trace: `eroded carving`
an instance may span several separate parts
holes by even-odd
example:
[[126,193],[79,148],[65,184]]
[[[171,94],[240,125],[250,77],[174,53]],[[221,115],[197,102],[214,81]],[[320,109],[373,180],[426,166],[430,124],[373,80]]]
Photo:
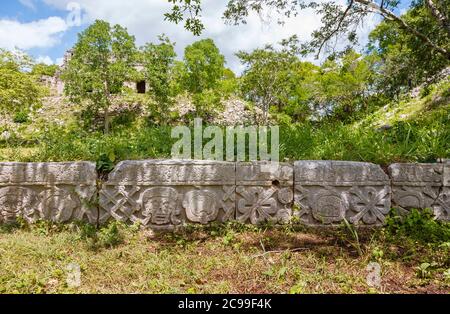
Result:
[[167,187],[155,187],[147,190],[143,193],[142,204],[143,208],[142,215],[146,218],[140,219],[133,216],[132,221],[139,221],[145,225],[148,225],[154,228],[158,228],[171,225],[175,226],[180,224],[181,220],[179,219],[180,211],[177,207],[178,195],[177,191],[173,188]]
[[97,211],[91,201],[96,191],[96,182],[97,176],[94,163],[86,162],[42,163],[0,163],[0,221],[10,222],[20,216],[30,223],[41,219],[57,222],[64,222],[76,220],[86,220],[93,223],[97,221]]
[[382,225],[390,209],[390,194],[389,179],[379,166],[367,163],[332,161],[299,161],[294,164],[295,178],[295,196],[294,215],[307,225],[336,225],[342,223],[345,219],[353,224],[362,225]]
[[30,220],[30,216],[31,218],[37,210],[37,206],[39,202],[39,200],[36,194],[32,189],[14,186],[10,187],[0,188],[0,222],[11,223],[9,222],[14,222],[17,218],[21,217],[26,220]]
[[354,187],[349,190],[351,207],[353,211],[358,213],[350,218],[351,223],[358,224],[362,220],[363,223],[367,225],[373,225],[378,223],[384,223],[386,215],[390,212],[390,206],[389,187],[385,187],[381,189],[373,187],[362,187],[356,188]]
[[436,200],[433,205],[433,208],[435,216],[438,220],[446,221],[450,221],[450,188],[444,188],[437,199]]
[[406,212],[412,208],[432,208],[437,219],[450,221],[450,164],[392,164],[389,169],[393,184],[379,166],[367,163],[336,161],[297,161],[294,168],[288,164],[273,164],[265,162],[235,163],[207,161],[149,160],[144,161],[127,161],[119,164],[99,191],[99,208],[93,202],[97,190],[95,164],[87,162],[71,163],[0,163],[0,223],[14,222],[19,216],[31,223],[41,219],[59,222],[86,220],[92,223],[103,223],[111,219],[132,223],[137,222],[150,228],[171,230],[189,222],[205,224],[215,221],[224,222],[234,218],[243,223],[259,224],[264,222],[283,223],[296,216],[304,223],[310,225],[337,225],[346,220],[357,225],[377,226],[383,224],[391,206],[391,195],[394,206]]
[[392,179],[392,198],[393,206],[399,209],[401,214],[406,214],[412,209],[424,209],[428,208],[433,210],[436,218],[442,220],[448,220],[448,194],[447,190],[448,180],[448,174],[449,168],[448,164],[392,164],[389,168],[389,172]]
[[156,160],[148,160],[146,161],[129,161],[120,163],[110,175],[108,180],[104,185],[100,193],[100,221],[104,222],[111,218],[127,222],[138,222],[145,226],[156,229],[174,229],[186,223],[199,223],[204,224],[214,221],[223,222],[233,218],[235,213],[235,163],[206,161]]
[[186,212],[187,218],[191,221],[200,223],[205,224],[209,222],[214,221],[217,217],[219,209],[216,201],[217,197],[215,193],[211,191],[207,190],[193,190],[195,191],[190,191],[185,194],[183,202],[183,206]]
[[41,199],[39,212],[40,216],[39,218],[43,220],[47,220],[60,223],[67,222],[74,219],[74,213],[76,209],[80,207],[80,202],[75,194],[63,189],[56,187],[52,187],[51,189],[47,189],[40,193],[40,199]]
[[264,222],[281,223],[285,223],[291,220],[293,196],[293,169],[291,165],[285,163],[277,164],[273,164],[265,162],[253,162],[249,163],[238,163],[236,167],[237,185],[236,189],[237,203],[236,219],[241,222],[248,222],[254,224],[259,224]]

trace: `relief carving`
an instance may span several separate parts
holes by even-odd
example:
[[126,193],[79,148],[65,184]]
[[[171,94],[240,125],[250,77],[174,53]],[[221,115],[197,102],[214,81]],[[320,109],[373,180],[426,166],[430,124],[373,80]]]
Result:
[[392,199],[394,207],[400,210],[400,214],[406,214],[412,209],[433,209],[436,219],[447,221],[449,220],[449,214],[448,187],[448,172],[449,168],[448,164],[437,164],[392,164],[389,168],[392,180],[393,192]]
[[138,222],[147,227],[161,230],[165,229],[170,230],[188,223],[197,223],[206,224],[213,221],[226,221],[234,218],[235,210],[235,163],[207,161],[159,160],[148,160],[146,161],[129,161],[121,162],[110,175],[108,180],[104,185],[100,193],[100,204],[101,210],[100,221],[104,222],[111,218],[126,222]]
[[186,193],[183,200],[183,206],[186,212],[187,217],[190,221],[205,224],[209,222],[214,221],[217,217],[219,209],[216,201],[217,197],[215,193],[211,191],[207,190],[194,190]]
[[390,190],[388,186],[380,190],[373,187],[354,187],[350,189],[350,201],[352,210],[358,213],[350,218],[350,222],[357,224],[362,222],[367,225],[374,225],[378,223],[384,224],[385,218],[389,213],[390,209]]
[[5,162],[0,164],[0,221],[9,222],[13,221],[18,217],[22,217],[30,223],[41,219],[57,222],[65,222],[86,219],[90,222],[95,222],[97,218],[97,210],[90,202],[95,194],[97,174],[95,168],[95,163],[88,162],[36,163]]
[[433,206],[434,213],[436,217],[436,219],[444,221],[450,221],[450,188],[444,188],[434,203]]
[[300,221],[308,225],[339,225],[345,220],[356,225],[365,225],[369,226],[380,225],[385,222],[385,217],[390,211],[390,194],[389,179],[379,166],[367,163],[337,161],[299,161],[294,164],[295,178],[295,209],[294,216],[298,217]]
[[9,187],[0,188],[0,222],[9,223],[16,221],[17,218],[21,217],[28,221],[32,220],[32,218],[37,210],[37,206],[39,202],[39,200],[35,192],[29,188],[25,188],[14,186]]
[[65,190],[57,187],[52,187],[51,189],[47,189],[39,194],[41,201],[39,211],[40,219],[45,220],[61,223],[71,221],[73,217],[75,210],[80,207],[80,202],[75,194]]
[[245,163],[237,163],[236,176],[237,183],[236,192],[237,201],[236,218],[239,222],[245,223],[260,224],[264,222],[279,223],[285,223],[289,222],[292,216],[293,188],[293,170],[291,165],[285,163],[277,164],[272,164],[264,162],[251,162]]
[[157,228],[162,226],[177,225],[181,223],[179,219],[180,212],[177,208],[178,194],[174,188],[164,187],[155,187],[147,190],[143,193],[142,204],[143,209],[142,214],[146,219],[140,220],[134,218],[131,220],[139,221],[144,225],[149,225]]

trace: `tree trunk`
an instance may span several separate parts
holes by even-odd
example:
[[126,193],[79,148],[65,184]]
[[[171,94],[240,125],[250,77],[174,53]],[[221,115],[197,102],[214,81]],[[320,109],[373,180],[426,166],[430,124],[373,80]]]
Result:
[[109,134],[110,129],[109,112],[109,108],[111,104],[110,97],[110,91],[108,82],[108,78],[106,78],[104,82],[104,92],[106,104],[104,110],[104,134]]
[[108,105],[105,109],[104,114],[104,134],[109,134],[110,129],[109,116],[109,111],[108,107],[109,107]]

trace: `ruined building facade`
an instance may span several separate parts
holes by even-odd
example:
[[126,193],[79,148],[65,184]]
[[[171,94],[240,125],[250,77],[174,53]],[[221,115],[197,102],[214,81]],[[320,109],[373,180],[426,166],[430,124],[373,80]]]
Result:
[[[44,75],[40,78],[40,81],[50,88],[53,94],[58,96],[62,96],[64,92],[64,83],[61,77],[62,74],[73,55],[73,49],[67,51],[64,55],[63,62],[59,69],[54,76],[50,76]],[[148,89],[148,85],[144,79],[140,81],[129,81],[124,83],[124,86],[129,88],[133,90],[137,93],[142,93],[142,94],[146,93],[147,89]],[[144,69],[143,65],[138,64],[134,66],[138,72],[142,72]]]

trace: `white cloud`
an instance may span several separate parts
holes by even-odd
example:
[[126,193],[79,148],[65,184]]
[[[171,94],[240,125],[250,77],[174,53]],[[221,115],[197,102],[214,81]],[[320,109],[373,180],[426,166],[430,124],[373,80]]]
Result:
[[[320,26],[320,17],[311,10],[300,11],[298,16],[286,20],[285,25],[278,25],[274,15],[271,23],[264,23],[258,15],[252,13],[248,18],[246,25],[233,26],[225,25],[221,15],[225,9],[227,1],[203,0],[203,19],[206,29],[200,38],[213,38],[226,58],[230,67],[239,73],[242,69],[234,53],[240,50],[251,50],[269,43],[276,43],[295,34],[303,41],[310,39],[311,32]],[[115,0],[78,0],[83,10],[83,23],[90,23],[96,19],[101,19],[127,27],[130,33],[136,36],[137,42],[140,45],[150,41],[156,41],[158,35],[164,33],[173,41],[177,42],[177,53],[181,57],[185,46],[199,39],[184,29],[182,24],[176,25],[164,20],[164,14],[170,10],[171,6],[166,0],[135,0],[131,1]],[[43,0],[48,4],[64,10],[72,0]],[[362,29],[358,31],[363,42],[375,24],[371,22]],[[307,59],[314,62],[313,55]],[[345,0],[340,0],[345,6]]]
[[38,56],[40,57],[36,58],[36,62],[39,63],[43,63],[47,65],[51,65],[54,64],[53,60],[48,56]]
[[0,21],[0,47],[11,49],[16,47],[25,50],[33,48],[40,48],[51,47],[58,43],[60,38],[60,35],[68,29],[65,21],[59,17],[49,17],[49,18],[31,22],[29,23],[22,23],[16,20],[2,19]]
[[[308,39],[310,34],[320,23],[320,19],[310,11],[301,12],[298,18],[288,20],[284,26],[279,25],[275,22],[265,25],[257,14],[250,14],[247,25],[233,26],[225,25],[222,16],[227,1],[205,0],[203,6],[203,19],[206,29],[200,38],[185,30],[182,24],[177,25],[164,20],[164,14],[170,10],[171,6],[166,0],[136,0],[132,1],[112,0],[98,0],[94,2],[87,0],[79,0],[83,11],[83,23],[90,23],[96,19],[103,19],[113,23],[117,23],[127,27],[130,33],[136,36],[137,43],[141,45],[150,41],[156,41],[158,35],[164,33],[173,41],[177,42],[177,53],[181,58],[185,46],[201,38],[213,38],[228,62],[228,66],[239,72],[240,65],[234,53],[240,50],[250,50],[268,43],[275,43],[294,34],[298,35],[303,40]],[[43,0],[48,4],[64,10],[71,0]]]
[[36,8],[34,1],[35,0],[19,0],[20,3],[26,7],[31,8],[29,9],[35,10]]

